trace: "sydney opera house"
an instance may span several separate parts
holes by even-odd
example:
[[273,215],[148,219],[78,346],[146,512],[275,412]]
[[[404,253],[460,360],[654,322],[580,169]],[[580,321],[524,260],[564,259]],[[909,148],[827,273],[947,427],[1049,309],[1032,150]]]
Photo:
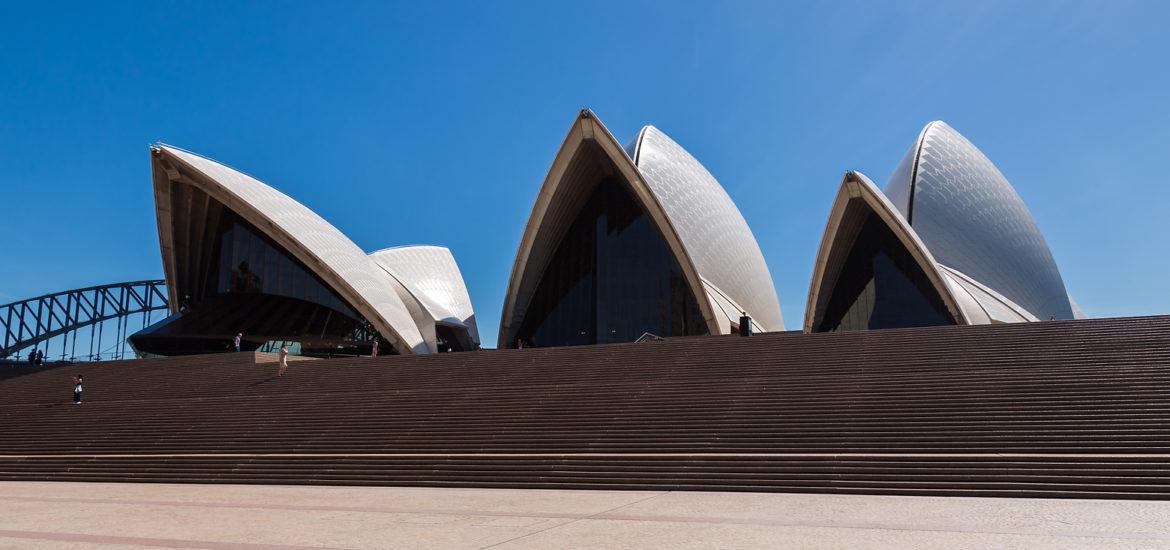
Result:
[[806,332],[874,329],[954,324],[985,324],[1085,317],[1065,290],[1064,283],[1042,234],[1020,197],[1001,173],[974,145],[945,123],[938,121],[928,124],[892,174],[883,191],[859,171],[846,173],[830,212],[813,271],[803,327]]
[[[498,347],[562,346],[632,341],[648,334],[661,337],[732,333],[747,315],[755,332],[785,330],[772,276],[749,226],[725,190],[695,158],[655,126],[645,126],[624,147],[588,108],[576,115],[538,191],[516,253],[505,294],[497,342]],[[404,246],[366,253],[329,223],[292,198],[234,168],[161,143],[150,150],[158,231],[171,315],[129,338],[139,355],[173,355],[224,351],[236,333],[243,333],[244,349],[270,349],[288,342],[293,353],[319,356],[368,355],[379,340],[381,353],[413,354],[478,349],[480,342],[475,315],[461,273],[449,250],[436,246]],[[978,149],[944,122],[928,123],[882,190],[861,172],[846,172],[831,208],[813,269],[803,326],[806,333],[936,325],[1005,323],[1084,317],[1068,294],[1040,229],[1009,182]]]
[[248,175],[201,156],[160,143],[150,150],[159,238],[171,315],[129,338],[139,355],[173,355],[224,351],[237,333],[243,333],[242,349],[269,349],[288,342],[291,353],[322,356],[370,354],[376,337],[380,343],[380,353],[423,353],[475,349],[480,341],[465,283],[449,250],[431,246],[406,246],[367,254],[334,227],[300,203]]
[[662,336],[725,334],[735,330],[745,311],[758,331],[783,330],[783,320],[769,270],[748,225],[724,189],[699,162],[657,128],[646,125],[624,148],[589,109],[582,109],[570,128],[541,186],[521,239],[505,296],[498,344],[500,348],[522,345],[553,346],[632,341],[646,333]]

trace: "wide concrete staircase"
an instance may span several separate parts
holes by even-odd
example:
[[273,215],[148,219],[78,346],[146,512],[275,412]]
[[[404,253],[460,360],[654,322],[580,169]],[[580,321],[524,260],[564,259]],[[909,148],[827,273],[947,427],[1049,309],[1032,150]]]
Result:
[[[634,344],[294,362],[284,377],[276,377],[273,356],[249,353],[98,363],[44,369],[9,367],[0,371],[0,480],[125,481],[831,492],[890,494],[1170,499],[1170,316],[967,327],[945,327],[808,335],[799,333],[681,338]],[[85,404],[71,403],[71,378],[85,374]]]

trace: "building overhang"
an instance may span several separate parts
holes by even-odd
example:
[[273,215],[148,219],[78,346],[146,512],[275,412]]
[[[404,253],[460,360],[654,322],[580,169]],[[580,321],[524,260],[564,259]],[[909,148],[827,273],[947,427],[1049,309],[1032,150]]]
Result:
[[921,269],[951,315],[958,324],[969,324],[969,317],[932,255],[892,202],[865,175],[851,170],[845,174],[831,209],[818,251],[810,284],[803,327],[803,332],[812,332],[823,316],[830,298],[829,294],[841,272],[845,260],[863,222],[871,213],[876,215],[891,231]]
[[[423,339],[406,306],[392,289],[390,277],[375,265],[356,245],[330,224],[300,203],[254,178],[207,158],[168,145],[161,144],[151,147],[152,175],[161,252],[169,296],[180,296],[182,289],[176,288],[180,261],[188,261],[184,250],[177,250],[174,230],[177,221],[172,208],[172,193],[186,185],[221,203],[260,230],[313,272],[389,340],[396,352],[403,354],[435,352],[434,344]],[[178,311],[178,301],[174,299],[170,305],[173,313]]]
[[452,254],[447,248],[427,245],[410,245],[383,249],[369,254],[370,258],[391,276],[400,295],[416,317],[416,322],[421,329],[427,324],[438,324],[460,329],[468,333],[468,338],[477,346],[480,342],[474,311],[462,275]]
[[729,322],[720,322],[720,334],[732,323],[738,324],[740,315],[745,312],[752,317],[754,329],[761,332],[784,329],[784,323],[770,271],[752,231],[738,208],[725,189],[697,158],[655,126],[646,125],[626,148],[642,176],[667,215],[708,290],[708,298],[714,303],[713,309],[717,314],[733,304],[737,309]]
[[601,175],[614,176],[623,183],[658,230],[681,269],[688,287],[695,297],[708,330],[714,334],[725,334],[731,329],[719,321],[705,292],[700,275],[669,216],[627,152],[590,110],[581,109],[556,154],[541,186],[525,227],[512,268],[503,306],[498,344],[502,349],[513,339],[542,274],[550,262],[558,244]]

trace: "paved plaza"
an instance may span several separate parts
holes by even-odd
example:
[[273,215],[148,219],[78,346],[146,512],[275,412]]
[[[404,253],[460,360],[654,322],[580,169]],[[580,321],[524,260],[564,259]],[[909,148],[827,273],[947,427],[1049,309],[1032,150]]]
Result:
[[1140,501],[918,497],[696,492],[524,490],[373,487],[0,482],[0,549],[86,548],[105,549],[178,548],[227,550],[403,548],[407,549],[690,548],[1086,548],[1170,548],[1170,502]]

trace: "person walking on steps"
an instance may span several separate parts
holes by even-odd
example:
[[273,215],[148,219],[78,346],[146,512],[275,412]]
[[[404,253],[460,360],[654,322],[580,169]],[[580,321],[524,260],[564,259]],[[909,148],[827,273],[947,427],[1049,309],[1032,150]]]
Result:
[[288,348],[286,343],[282,343],[282,345],[279,351],[279,363],[278,376],[282,376],[285,371],[287,367]]
[[241,343],[242,333],[237,333],[234,338],[233,342],[234,344],[235,352],[240,352],[240,347]]
[[73,394],[73,402],[76,404],[82,404],[82,389],[83,377],[81,374],[77,374],[74,379]]
[[378,354],[379,340],[376,336],[372,341],[371,357],[377,357]]

